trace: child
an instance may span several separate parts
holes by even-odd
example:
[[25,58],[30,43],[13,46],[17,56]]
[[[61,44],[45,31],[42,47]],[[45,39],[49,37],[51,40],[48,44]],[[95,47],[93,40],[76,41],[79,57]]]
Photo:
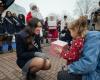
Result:
[[84,42],[85,34],[87,30],[87,21],[86,17],[83,16],[81,17],[77,20],[71,23],[70,27],[69,25],[69,30],[73,39],[70,47],[66,50],[63,49],[62,52],[60,51],[62,50],[58,50],[58,51],[62,53],[59,55],[62,55],[60,56],[67,60],[67,65],[71,64],[73,62],[78,60],[79,59],[82,52],[82,50]]

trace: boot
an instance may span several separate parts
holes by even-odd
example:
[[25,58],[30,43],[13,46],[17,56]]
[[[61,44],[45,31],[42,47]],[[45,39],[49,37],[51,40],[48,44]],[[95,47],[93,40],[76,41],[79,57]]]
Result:
[[46,43],[49,43],[48,40],[49,39],[46,39]]
[[2,54],[3,53],[2,46],[0,46],[0,54]]
[[31,73],[29,70],[27,74],[26,80],[35,80],[36,78],[36,73]]
[[12,46],[8,46],[8,52],[13,52],[13,50]]

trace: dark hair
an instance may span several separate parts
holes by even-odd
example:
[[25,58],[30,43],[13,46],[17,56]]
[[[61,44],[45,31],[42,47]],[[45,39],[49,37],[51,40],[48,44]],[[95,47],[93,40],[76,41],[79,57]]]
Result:
[[[25,24],[25,16],[23,14],[19,14],[18,17],[18,19],[22,20]],[[21,15],[22,19],[20,17]]]
[[66,17],[68,16],[64,15],[64,19],[68,18]]
[[32,34],[33,36],[32,31],[33,30],[36,28],[37,28],[38,21],[39,23],[40,21],[40,20],[36,18],[31,18],[27,23],[27,25],[24,29],[24,31],[28,33],[31,37]]
[[33,28],[35,29],[37,26],[38,22],[42,22],[38,19],[36,18],[31,18],[29,22],[27,23],[28,27]]
[[9,11],[6,12],[6,17],[8,17],[8,13],[12,14],[11,15],[13,14]]
[[22,14],[19,14],[18,17],[19,19],[21,15],[22,18],[24,18],[26,17]]

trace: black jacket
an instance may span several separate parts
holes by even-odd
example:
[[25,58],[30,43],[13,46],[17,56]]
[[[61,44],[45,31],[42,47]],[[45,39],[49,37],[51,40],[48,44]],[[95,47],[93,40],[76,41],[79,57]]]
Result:
[[5,33],[5,29],[3,23],[4,22],[2,17],[0,17],[0,35],[3,35]]
[[[39,35],[37,38],[35,35],[31,36],[29,36],[29,34],[23,30],[23,31],[20,32],[16,34],[16,45],[17,59],[17,63],[20,68],[24,68],[23,67],[30,59],[34,58],[34,53],[36,52],[40,52],[41,50],[40,44],[40,40]],[[34,41],[34,44],[28,42],[27,40],[30,38],[32,37],[32,39],[33,37],[32,42]],[[29,48],[30,45],[32,45],[32,48]]]
[[15,33],[15,29],[14,22],[12,17],[5,17],[4,19],[4,23],[5,31],[9,34],[14,34]]
[[16,31],[15,29],[16,33],[17,33],[24,29],[25,27],[25,22],[23,20],[16,18],[18,17],[13,17],[13,19],[15,27]]
[[69,30],[62,30],[60,34],[60,35],[64,35],[65,36],[60,36],[60,40],[67,42],[68,42],[69,46],[70,44],[70,43],[72,40],[72,38]]
[[25,22],[23,20],[19,19],[18,18],[19,24],[18,28],[19,26],[19,31],[23,30],[25,27]]

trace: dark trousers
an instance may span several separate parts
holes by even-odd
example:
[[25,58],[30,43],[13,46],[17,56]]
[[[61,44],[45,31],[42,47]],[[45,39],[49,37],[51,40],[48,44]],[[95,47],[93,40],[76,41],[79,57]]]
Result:
[[66,71],[59,71],[57,76],[57,80],[82,80],[82,76],[80,75],[71,74]]
[[8,51],[12,50],[12,40],[13,36],[7,36],[6,41],[8,45]]
[[0,35],[0,51],[2,51],[3,43],[5,36],[4,35]]

